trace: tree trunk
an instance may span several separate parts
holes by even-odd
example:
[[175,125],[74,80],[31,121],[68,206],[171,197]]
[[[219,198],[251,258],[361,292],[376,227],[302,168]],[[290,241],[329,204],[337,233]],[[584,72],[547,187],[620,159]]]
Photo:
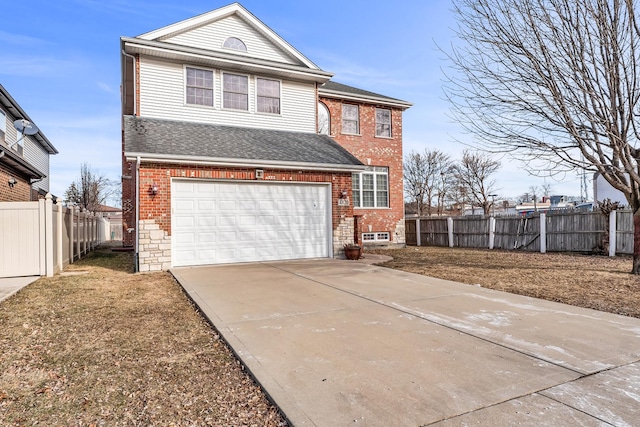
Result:
[[633,263],[633,267],[631,273],[638,275],[640,274],[640,209],[635,209],[633,218],[634,228],[634,240]]

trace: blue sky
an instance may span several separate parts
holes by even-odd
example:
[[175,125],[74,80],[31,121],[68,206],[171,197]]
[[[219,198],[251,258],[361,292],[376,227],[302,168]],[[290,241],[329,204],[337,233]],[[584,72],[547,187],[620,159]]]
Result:
[[[78,178],[81,163],[86,162],[95,170],[114,180],[120,179],[120,72],[119,37],[138,35],[225,5],[231,1],[119,0],[25,0],[6,10],[13,11],[13,19],[4,19],[0,31],[0,81],[61,153],[51,157],[51,192],[60,197],[72,181]],[[455,23],[448,0],[400,0],[393,2],[378,0],[362,0],[310,2],[295,0],[244,0],[241,4],[323,69],[334,73],[336,81],[412,102],[414,106],[404,113],[404,153],[436,148],[458,158],[465,146],[453,141],[470,139],[446,116],[449,108],[441,89],[446,62],[437,45],[447,48],[452,41]],[[501,172],[496,176],[500,195],[517,197],[534,185],[540,186],[545,182],[519,171],[518,165],[504,161]],[[571,176],[560,182],[550,181],[555,194],[580,195],[579,177]]]

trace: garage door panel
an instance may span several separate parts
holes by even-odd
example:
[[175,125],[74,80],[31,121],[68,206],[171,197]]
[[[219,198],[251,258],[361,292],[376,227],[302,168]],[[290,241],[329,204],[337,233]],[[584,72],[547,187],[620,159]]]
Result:
[[196,186],[176,178],[172,184],[173,230],[173,262],[175,266],[261,261],[329,256],[330,233],[329,229],[330,215],[327,202],[330,188],[326,185],[320,185],[206,181],[199,181]]

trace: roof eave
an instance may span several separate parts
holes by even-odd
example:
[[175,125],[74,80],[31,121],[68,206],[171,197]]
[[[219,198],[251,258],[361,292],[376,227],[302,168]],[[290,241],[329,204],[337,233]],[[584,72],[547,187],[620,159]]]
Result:
[[179,163],[195,165],[220,166],[229,167],[270,168],[288,170],[305,170],[335,172],[360,172],[365,170],[366,166],[353,164],[338,164],[316,163],[265,160],[255,159],[220,158],[172,155],[149,153],[125,152],[126,161],[136,161],[139,157],[141,162],[168,163]]
[[[7,110],[16,110],[11,112],[11,114],[19,119],[24,119],[33,123],[33,121],[25,111],[0,83],[0,101]],[[49,154],[58,154],[57,150],[44,134],[40,131],[32,137],[36,138],[41,145],[46,148]],[[1,101],[6,100],[6,103]]]
[[335,91],[319,88],[318,91],[319,96],[324,96],[330,98],[334,98],[353,101],[374,103],[391,106],[402,109],[409,109],[414,104],[404,101],[395,99],[360,95],[338,91]]
[[269,73],[286,74],[297,79],[324,83],[333,77],[333,73],[321,70],[247,57],[242,57],[235,55],[161,42],[122,37],[121,41],[125,52],[131,54],[138,54],[161,57],[184,62],[196,62],[223,68],[236,68],[240,67],[258,73]]
[[11,168],[24,175],[31,179],[43,179],[48,176],[42,172],[23,159],[12,150],[5,147],[0,147],[0,163],[4,163]]

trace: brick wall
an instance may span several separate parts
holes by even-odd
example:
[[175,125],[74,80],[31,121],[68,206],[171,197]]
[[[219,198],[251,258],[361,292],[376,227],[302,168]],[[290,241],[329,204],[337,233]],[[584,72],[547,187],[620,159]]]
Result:
[[331,122],[330,136],[366,165],[371,166],[389,167],[389,208],[368,209],[360,208],[354,209],[354,214],[358,216],[358,225],[361,232],[389,232],[391,239],[394,243],[404,245],[405,241],[403,221],[404,215],[402,129],[402,110],[385,106],[378,106],[382,108],[392,109],[392,138],[375,137],[375,112],[377,105],[347,101],[346,103],[359,106],[360,126],[360,135],[342,134],[342,100],[320,96],[320,100],[329,108]]
[[[189,166],[176,164],[142,163],[139,174],[141,243],[140,271],[167,269],[167,258],[171,254],[166,250],[170,247],[171,229],[171,178],[178,178],[240,180],[251,181],[255,180],[255,168],[229,168],[202,166]],[[341,256],[343,244],[353,242],[353,208],[351,203],[346,206],[339,206],[339,199],[351,198],[351,174],[308,171],[294,171],[263,169],[265,180],[271,182],[322,182],[331,183],[332,201],[332,219],[334,255]],[[135,196],[129,183],[135,181],[135,163],[131,163],[133,177],[123,181],[123,201],[131,199],[135,203]],[[135,210],[129,212],[123,208],[123,220],[132,228],[135,221]],[[147,242],[147,236],[142,234],[148,232],[156,236]],[[151,188],[155,184],[158,190],[157,194],[152,194]],[[129,233],[132,238],[131,245],[136,233]],[[128,170],[127,162],[124,167]],[[346,190],[346,196],[342,194]]]
[[[31,186],[28,180],[14,173],[8,168],[0,164],[0,201],[16,202],[19,201],[31,201]],[[8,183],[12,177],[16,182],[13,187],[10,187]]]

